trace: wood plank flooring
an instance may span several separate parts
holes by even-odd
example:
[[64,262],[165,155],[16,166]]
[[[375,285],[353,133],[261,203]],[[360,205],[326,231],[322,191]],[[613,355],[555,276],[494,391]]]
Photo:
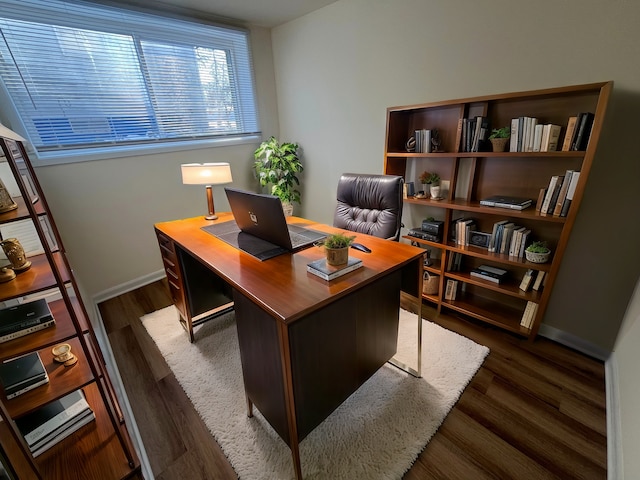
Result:
[[[485,362],[443,424],[405,476],[405,480],[434,479],[606,479],[606,416],[604,364],[541,337],[530,342],[492,327],[442,314],[435,322],[489,347],[491,351]],[[209,433],[139,321],[139,317],[172,304],[164,281],[159,281],[102,303],[98,306],[155,478],[162,480],[184,479],[195,480],[233,479],[237,477],[217,443]],[[425,318],[433,319],[436,312],[425,306]]]

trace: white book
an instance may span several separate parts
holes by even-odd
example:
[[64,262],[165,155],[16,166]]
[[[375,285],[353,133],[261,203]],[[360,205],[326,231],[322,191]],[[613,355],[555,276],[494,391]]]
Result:
[[51,448],[58,443],[69,436],[74,433],[82,427],[94,420],[95,420],[95,415],[93,411],[89,410],[89,412],[74,423],[64,430],[58,435],[53,438],[48,442],[36,449],[32,450],[32,454],[35,458]]
[[512,118],[511,123],[510,147],[509,150],[511,152],[518,152],[518,147],[517,149],[519,131],[518,130],[519,122],[519,118]]
[[559,175],[554,175],[551,179],[547,191],[540,213],[544,214],[548,213],[549,208],[551,199],[557,183],[559,178]]
[[18,426],[23,434],[26,442],[30,446],[39,441],[62,425],[79,415],[84,411],[90,408],[84,396],[82,390],[77,390],[56,401],[48,404],[36,411],[18,420]]
[[541,124],[537,124],[535,127],[534,136],[533,147],[532,151],[536,152],[540,152],[541,146],[543,139],[543,129],[546,127]]

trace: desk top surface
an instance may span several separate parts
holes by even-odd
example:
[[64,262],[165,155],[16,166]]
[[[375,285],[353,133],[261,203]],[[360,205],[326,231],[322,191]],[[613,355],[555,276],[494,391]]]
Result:
[[[368,246],[372,251],[368,254],[350,248],[350,255],[363,259],[363,267],[329,282],[307,272],[307,263],[324,257],[324,248],[313,246],[294,253],[283,254],[263,262],[204,231],[201,227],[234,219],[230,213],[218,213],[218,220],[208,221],[203,216],[155,224],[156,229],[171,239],[180,247],[195,257],[228,283],[285,323],[289,323],[391,272],[416,261],[421,263],[424,250],[410,245],[346,231],[297,217],[287,217],[288,224],[303,226],[328,233],[341,232],[356,236],[356,241]],[[420,277],[421,269],[415,273]]]

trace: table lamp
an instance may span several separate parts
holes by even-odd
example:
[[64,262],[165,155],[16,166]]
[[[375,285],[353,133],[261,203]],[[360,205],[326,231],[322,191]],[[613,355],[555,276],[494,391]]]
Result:
[[208,205],[208,214],[204,218],[208,220],[214,220],[219,217],[215,214],[212,186],[217,185],[231,183],[232,179],[231,171],[229,163],[207,163],[201,164],[194,163],[190,164],[181,164],[182,180],[183,184],[196,185],[205,185]]

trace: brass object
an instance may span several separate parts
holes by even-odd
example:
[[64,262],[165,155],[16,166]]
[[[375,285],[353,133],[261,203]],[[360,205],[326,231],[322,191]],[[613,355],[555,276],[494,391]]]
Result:
[[4,267],[0,268],[0,283],[4,283],[12,280],[16,278],[16,274],[15,273],[11,268],[7,267]]
[[2,180],[0,178],[0,213],[4,213],[18,208],[18,205],[14,202]]
[[57,345],[52,348],[52,352],[54,360],[59,363],[63,363],[65,367],[73,365],[77,362],[77,358],[71,351],[71,346],[67,343],[63,343]]
[[19,241],[15,238],[10,238],[0,242],[4,252],[11,264],[11,267],[17,274],[30,268],[31,262],[26,257],[25,251]]

